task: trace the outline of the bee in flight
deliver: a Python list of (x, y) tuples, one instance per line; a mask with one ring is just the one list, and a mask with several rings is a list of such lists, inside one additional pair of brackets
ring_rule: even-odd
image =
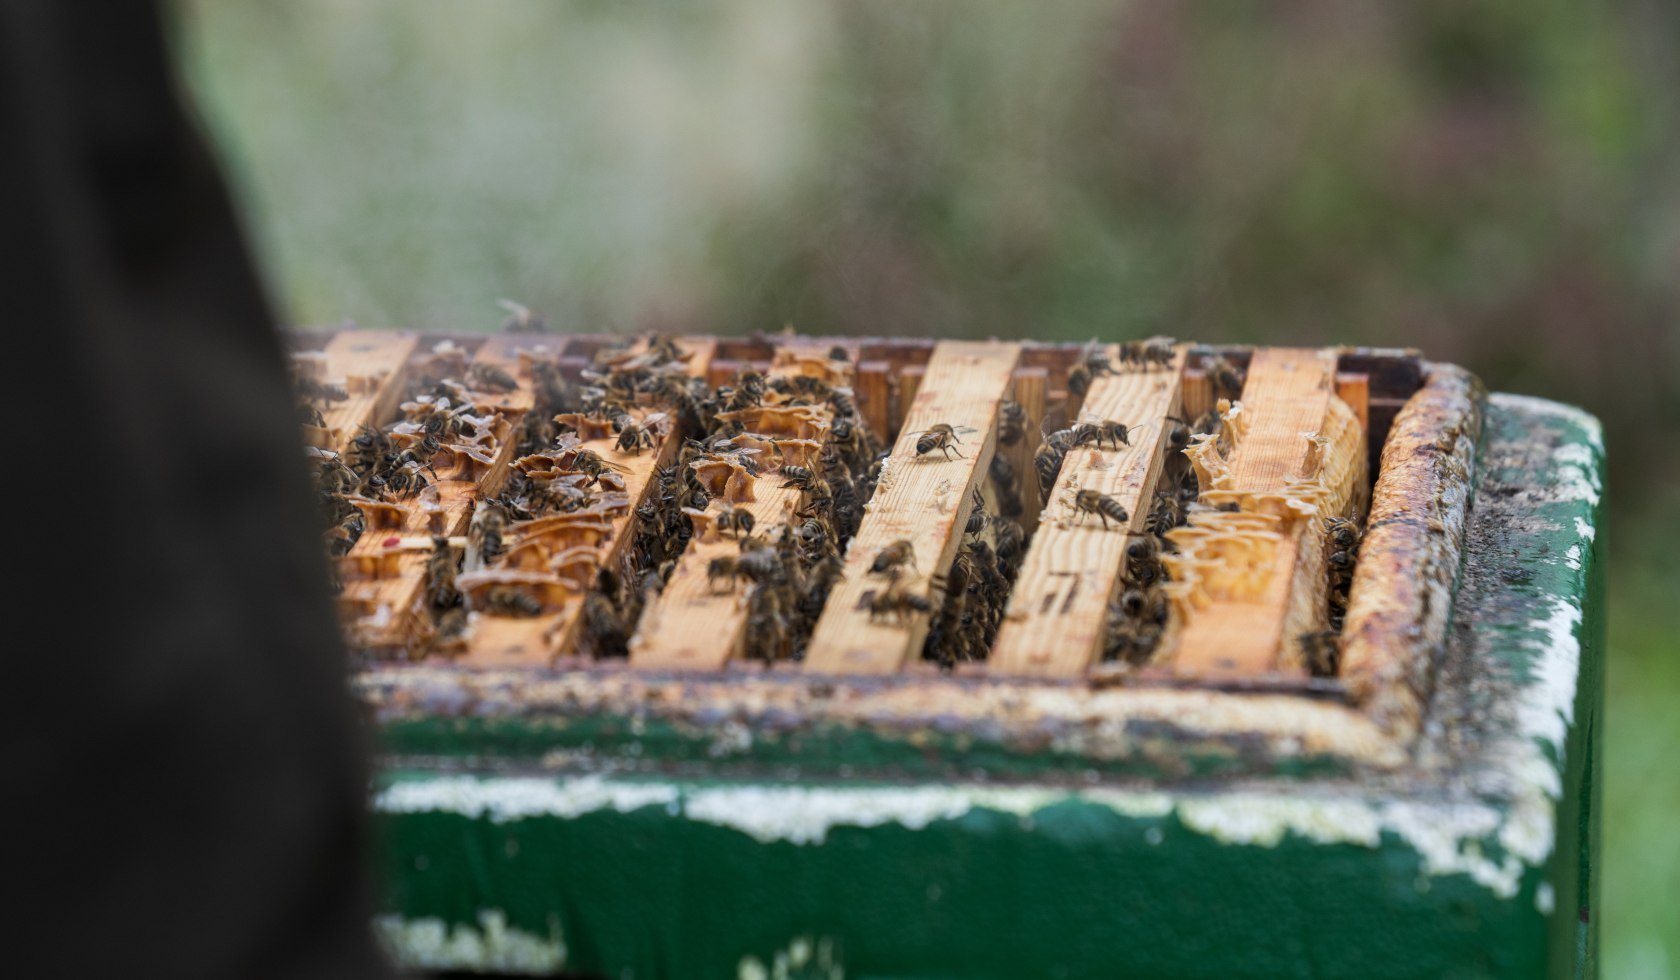
[(907, 564), (915, 569), (914, 546), (910, 540), (900, 539), (882, 549), (875, 555), (870, 568), (871, 574), (896, 576), (898, 568)]

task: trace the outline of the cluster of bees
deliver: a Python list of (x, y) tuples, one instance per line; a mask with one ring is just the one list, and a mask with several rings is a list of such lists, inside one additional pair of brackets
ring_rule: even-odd
[[(439, 475), (460, 479), (473, 462), (491, 465), (503, 440), (516, 439), (513, 463), (499, 493), (475, 501), (466, 538), (432, 537), (423, 594), (432, 636), (445, 648), (465, 631), (469, 611), (530, 618), (552, 610), (545, 594), (513, 576), (472, 579), (474, 573), (509, 571), (531, 528), (563, 524), (601, 534), (632, 507), (622, 467), (586, 447), (589, 440), (610, 437), (619, 453), (653, 451), (674, 430), (686, 435), (671, 464), (657, 467), (636, 514), (636, 532), (620, 565), (602, 567), (597, 538), (546, 559), (582, 597), (583, 648), (596, 656), (623, 656), (646, 601), (662, 590), (699, 524), (734, 542), (734, 552), (711, 559), (705, 573), (712, 590), (744, 591), (746, 656), (771, 661), (800, 658), (888, 456), (839, 379), (850, 357), (842, 347), (826, 352), (835, 367), (768, 377), (749, 367), (715, 389), (687, 372), (687, 354), (671, 340), (654, 338), (644, 343), (601, 349), (575, 382), (554, 361), (533, 357), (525, 364), (535, 405), (512, 430), (494, 403), (519, 384), (507, 371), (455, 357), (434, 357), (417, 371), (398, 420), (382, 428), (363, 427), (339, 454), (325, 437), (308, 439), (329, 557), (346, 557), (380, 509), (436, 498)], [(946, 667), (987, 657), (1025, 553), (1022, 484), (1011, 453), (994, 453), (986, 477), (990, 493), (973, 492), (956, 557), (945, 574), (933, 576), (933, 598), (905, 586), (918, 559), (911, 541), (898, 541), (873, 556), (868, 574), (881, 582), (866, 598), (871, 620), (907, 624), (921, 614), (931, 618), (922, 657)], [(1172, 547), (1166, 535), (1198, 507), (1199, 487), (1183, 452), (1198, 435), (1220, 438), (1221, 417), (1212, 411), (1194, 419), (1166, 418), (1165, 460), (1142, 532), (1127, 540), (1121, 594), (1108, 607), (1103, 659), (1141, 664), (1154, 653), (1169, 618), (1162, 553)], [(1314, 674), (1333, 675), (1361, 531), (1353, 520), (1331, 518), (1324, 525), (1329, 542), (1329, 630), (1299, 637)], [(1043, 420), (1032, 469), (1047, 500), (1069, 451), (1130, 447), (1133, 424), (1084, 416), (1063, 425)], [(1082, 352), (1067, 376), (1069, 393), (1083, 397), (1093, 379), (1124, 369), (1147, 371), (1172, 365), (1172, 341), (1159, 338), (1122, 345), (1117, 366), (1093, 344)], [(736, 480), (774, 479), (799, 500), (788, 519), (773, 529), (758, 527)], [(1094, 490), (1070, 487), (1066, 503), (1075, 521), (1127, 532), (1130, 516), (1119, 500)], [(325, 433), (324, 410), (350, 397), (343, 388), (300, 373), (295, 381), (302, 426)], [(948, 459), (964, 456), (966, 428), (937, 424), (917, 435), (916, 455)], [(1021, 405), (1005, 400), (997, 419), (1000, 450), (1020, 445), (1032, 425)], [(1243, 372), (1221, 356), (1203, 361), (1217, 400), (1240, 395)], [(825, 425), (793, 435), (764, 420), (790, 409), (814, 409)]]
[[(1132, 535), (1126, 546), (1121, 595), (1107, 608), (1102, 659), (1142, 664), (1153, 655), (1168, 622), (1169, 604), (1162, 586), (1168, 576), (1160, 554), (1171, 547), (1167, 532), (1183, 524), (1200, 497), (1196, 477), (1183, 453), (1197, 434), (1220, 435), (1221, 421), (1218, 413), (1210, 411), (1193, 420), (1167, 417), (1162, 470), (1142, 534)], [(1115, 420), (1084, 417), (1062, 428), (1046, 427), (1033, 461), (1043, 495), (1048, 499), (1068, 452), (1082, 446), (1118, 448), (1130, 445), (1131, 426)], [(1066, 503), (1078, 524), (1095, 517), (1107, 531), (1112, 525), (1125, 531), (1131, 516), (1120, 501), (1093, 489), (1069, 487)], [(1171, 338), (1154, 338), (1119, 345), (1119, 367), (1147, 371), (1171, 366), (1175, 352)], [(1068, 374), (1068, 392), (1083, 397), (1093, 379), (1115, 373), (1116, 367), (1094, 342), (1083, 350)], [(1217, 399), (1237, 397), (1244, 381), (1241, 371), (1222, 356), (1212, 356), (1203, 365)]]
[[(704, 436), (685, 440), (676, 466), (660, 473), (653, 508), (677, 504), (682, 515), (703, 516), (715, 501), (712, 527), (737, 542), (737, 554), (712, 557), (706, 569), (710, 589), (745, 590), (746, 623), (743, 656), (770, 661), (801, 658), (812, 628), (841, 569), (843, 549), (862, 521), (863, 505), (873, 493), (886, 452), (862, 418), (847, 386), (831, 383), (851, 359), (843, 347), (826, 352), (832, 368), (766, 378), (752, 369), (740, 371), (732, 385), (721, 386), (701, 414)], [(796, 491), (798, 501), (788, 520), (769, 533), (759, 529), (750, 510), (737, 506), (734, 478), (724, 481), (716, 502), (699, 475), (721, 463), (748, 479), (780, 479), (779, 489)], [(779, 411), (817, 408), (821, 443), (799, 437), (789, 430), (803, 430), (812, 414)]]
[(1009, 473), (1007, 457), (1000, 453), (993, 460), (1004, 460), (1004, 467), (994, 465), (989, 476), (1001, 513), (989, 513), (984, 496), (978, 490), (973, 494), (961, 542), (948, 573), (933, 580), (938, 593), (944, 597), (931, 621), (921, 657), (949, 670), (956, 662), (986, 659), (1003, 617), (1009, 595), (1025, 553), (1025, 531), (1017, 520), (1023, 508), (1018, 485), (997, 479), (1000, 471)]
[[(341, 453), (332, 449), (322, 409), (350, 397), (343, 387), (316, 379), (303, 372), (304, 358), (294, 378), (298, 419), (304, 429), (320, 515), (325, 528), (325, 546), (329, 559), (344, 558), (367, 530), (371, 515), (391, 508), (393, 503), (425, 496), (438, 477), (433, 461), (446, 446), (455, 454), (490, 463), (501, 417), (481, 404), (484, 395), (511, 391), (518, 383), (505, 372), (485, 363), (470, 366), (447, 350), (424, 365), (411, 400), (402, 404), (403, 418), (384, 429), (364, 426)], [(335, 591), (342, 591), (343, 582), (334, 574), (331, 581)], [(444, 375), (454, 366), (459, 380)]]
[(1316, 676), (1335, 676), (1339, 669), (1341, 635), (1348, 606), (1349, 594), (1362, 536), (1361, 526), (1353, 519), (1336, 517), (1325, 519), (1323, 527), (1329, 542), (1327, 565), (1328, 587), (1328, 629), (1304, 634), (1299, 639), (1309, 672)]

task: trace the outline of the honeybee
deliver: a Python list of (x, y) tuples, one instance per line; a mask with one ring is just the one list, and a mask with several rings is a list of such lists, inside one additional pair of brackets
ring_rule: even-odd
[[(942, 423), (931, 426), (922, 432), (914, 445), (918, 458), (935, 450), (943, 451), (945, 459), (949, 460), (954, 452), (957, 458), (967, 458), (953, 447), (962, 443), (957, 436), (957, 429), (950, 424)], [(965, 427), (963, 431), (973, 431)]]
[(761, 404), (766, 387), (766, 382), (763, 376), (753, 369), (747, 368), (738, 373), (733, 387), (720, 388), (718, 393), (723, 399), (723, 411), (741, 411)]
[(996, 488), (998, 499), (998, 508), (1001, 516), (1008, 518), (1017, 518), (1025, 511), (1020, 483), (1017, 478), (1014, 466), (1006, 455), (998, 454), (993, 456), (989, 468), (989, 476)]
[(877, 622), (890, 616), (897, 624), (904, 625), (914, 614), (925, 614), (931, 612), (932, 604), (924, 597), (889, 588), (870, 593), (866, 601), (870, 622)]
[(1244, 374), (1222, 355), (1216, 355), (1207, 361), (1203, 369), (1211, 383), (1215, 399), (1221, 398), (1236, 399), (1241, 393), (1244, 382)]
[(1008, 568), (1014, 568), (1024, 555), (1025, 532), (1020, 523), (1014, 520), (1004, 519), (995, 519), (992, 526), (996, 547), (996, 557), (998, 562)]
[(1188, 447), (1192, 437), (1190, 425), (1184, 420), (1175, 416), (1164, 416), (1164, 421), (1171, 423), (1168, 428), (1165, 443), (1165, 451), (1170, 454), (1181, 452)]
[(440, 639), (448, 641), (460, 637), (465, 631), (469, 621), (468, 612), (464, 607), (456, 606), (445, 611), (438, 617), (436, 625), (436, 634)]
[(486, 611), (494, 614), (518, 617), (533, 617), (541, 614), (542, 608), (540, 601), (514, 588), (505, 586), (494, 586), (485, 591), (483, 601)]
[(330, 402), (347, 400), (349, 396), (348, 391), (341, 386), (319, 381), (306, 377), (298, 377), (295, 382), (295, 389), (299, 397), (307, 400)]
[(813, 488), (824, 482), (820, 476), (808, 468), (795, 465), (784, 465), (779, 469), (784, 481), (781, 486), (782, 489), (795, 489), (808, 493), (812, 492)]
[(517, 389), (518, 383), (515, 377), (500, 367), (486, 362), (476, 362), (469, 366), (467, 374), (469, 383), (475, 390), (500, 393), (510, 392)]
[(1034, 468), (1040, 484), (1042, 498), (1048, 498), (1057, 478), (1065, 456), (1065, 451), (1058, 449), (1049, 442), (1045, 442), (1036, 450), (1034, 458)]
[(1091, 382), (1094, 378), (1113, 373), (1112, 365), (1106, 355), (1102, 353), (1099, 343), (1094, 338), (1082, 350), (1079, 358), (1069, 370), (1067, 381), (1069, 393), (1082, 398), (1088, 391)]
[(1173, 342), (1172, 338), (1157, 337), (1146, 340), (1128, 342), (1120, 345), (1119, 356), (1122, 365), (1138, 365), (1147, 370), (1155, 366), (1170, 367), (1174, 356)]
[(390, 448), (390, 440), (384, 432), (378, 429), (364, 424), (356, 436), (352, 439), (344, 461), (359, 475), (365, 475), (376, 469), (378, 465)]
[(1015, 400), (1004, 400), (999, 404), (998, 421), (998, 441), (1000, 445), (1008, 447), (1018, 444), (1024, 436), (1028, 419), (1024, 408)]
[(644, 449), (653, 448), (660, 433), (659, 428), (669, 417), (664, 413), (653, 413), (638, 423), (634, 418), (627, 415), (623, 416), (624, 421), (622, 425), (615, 419), (614, 426), (619, 432), (615, 447), (618, 451), (638, 455)]
[(616, 604), (605, 595), (598, 592), (592, 592), (585, 597), (581, 621), (585, 637), (598, 657), (622, 657), (627, 655), (628, 632)]
[(1129, 519), (1128, 513), (1118, 500), (1095, 490), (1069, 488), (1071, 494), (1069, 502), (1076, 514), (1076, 523), (1082, 522), (1086, 515), (1095, 514), (1102, 520), (1103, 526), (1107, 530), (1110, 518), (1123, 528)]
[(1082, 420), (1074, 424), (1071, 429), (1071, 442), (1075, 446), (1093, 443), (1100, 449), (1106, 441), (1116, 450), (1122, 445), (1129, 446), (1129, 426), (1112, 420)]
[(503, 332), (536, 333), (546, 332), (548, 326), (544, 317), (538, 312), (512, 300), (503, 298), (497, 300), (497, 304), (508, 314), (500, 325)]
[(874, 556), (869, 570), (871, 574), (896, 576), (899, 568), (907, 564), (912, 568), (916, 568), (913, 543), (906, 539), (900, 539), (882, 549)]
[(411, 459), (386, 472), (383, 478), (375, 477), (370, 483), (377, 481), (382, 484), (382, 491), (393, 493), (399, 497), (411, 497), (417, 495), (430, 483), (421, 472), (422, 464)]
[(990, 518), (981, 507), (977, 505), (972, 508), (965, 524), (964, 533), (971, 536), (981, 534), (990, 523)]
[(309, 402), (305, 401), (299, 403), (296, 410), (296, 418), (300, 425), (318, 428), (324, 428), (326, 424), (324, 417), (319, 409)]
[(574, 451), (569, 469), (585, 474), (598, 488), (601, 484), (603, 476), (613, 473), (629, 472), (627, 468), (608, 461), (592, 450), (580, 448)]
[(1154, 495), (1154, 504), (1146, 520), (1146, 528), (1150, 533), (1158, 536), (1184, 523), (1184, 502), (1178, 493), (1171, 490), (1158, 490)]
[(1115, 607), (1111, 606), (1105, 632), (1103, 658), (1108, 661), (1122, 660), (1135, 665), (1147, 662), (1159, 643), (1163, 630), (1158, 624), (1140, 622), (1112, 614)]
[(354, 509), (350, 513), (326, 532), (327, 550), (329, 556), (335, 558), (342, 557), (347, 554), (364, 531), (365, 521), (360, 510)]
[(426, 573), (427, 598), (434, 609), (443, 609), (458, 605), (462, 598), (455, 585), (456, 562), (454, 552), (447, 538), (433, 535), (432, 542), (433, 549), (428, 558)]
[(1344, 518), (1329, 518), (1324, 521), (1324, 529), (1331, 541), (1337, 549), (1345, 551), (1357, 549), (1362, 536), (1361, 529), (1355, 521)]
[(1339, 669), (1341, 638), (1338, 632), (1331, 630), (1302, 633), (1298, 638), (1309, 673), (1317, 677), (1334, 677)]
[(758, 583), (770, 582), (780, 584), (787, 571), (777, 550), (761, 539), (756, 542), (758, 546), (750, 547), (753, 539), (742, 539), (742, 552), (735, 560), (735, 574), (739, 577)]
[(715, 521), (715, 526), (720, 534), (728, 532), (733, 536), (738, 538), (742, 536), (751, 534), (756, 522), (752, 513), (748, 510), (726, 505), (719, 514)]
[(1165, 593), (1158, 589), (1148, 589), (1130, 588), (1123, 593), (1118, 604), (1119, 610), (1127, 617), (1140, 622), (1164, 624), (1168, 617), (1169, 609)]
[(499, 502), (492, 500), (478, 504), (468, 528), (468, 547), (475, 547), (481, 564), (489, 564), (495, 561), (504, 550), (503, 537), (508, 521), (506, 507)]
[(862, 430), (848, 414), (837, 412), (829, 433), (829, 443), (854, 458), (863, 451)]
[(1128, 542), (1126, 550), (1127, 577), (1131, 582), (1146, 588), (1152, 585), (1160, 578), (1161, 570), (1158, 539), (1150, 535), (1137, 535)]
[(718, 579), (724, 579), (732, 590), (735, 582), (739, 576), (737, 570), (737, 560), (734, 556), (725, 555), (711, 559), (708, 563), (707, 568), (708, 590), (715, 592), (716, 588), (715, 584)]
[(827, 400), (834, 414), (839, 417), (856, 417), (857, 413), (855, 403), (849, 389), (839, 388), (831, 388), (827, 396)]

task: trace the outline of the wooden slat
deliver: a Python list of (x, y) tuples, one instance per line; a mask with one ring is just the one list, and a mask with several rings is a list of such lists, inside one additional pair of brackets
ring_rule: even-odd
[[(643, 669), (674, 670), (718, 669), (741, 653), (744, 645), (747, 622), (747, 588), (711, 582), (707, 573), (712, 559), (739, 555), (738, 539), (713, 532), (705, 538), (693, 537), (660, 595), (649, 601), (630, 645), (630, 666)], [(777, 471), (767, 470), (753, 482), (754, 501), (735, 505), (753, 515), (756, 533), (776, 541), (784, 525), (798, 522), (790, 516), (800, 505), (801, 491), (781, 488), (782, 479)], [(773, 364), (767, 374), (771, 378), (799, 373), (796, 367)], [(849, 385), (853, 371), (848, 361), (841, 378), (830, 383)], [(823, 421), (832, 422), (832, 410), (822, 405), (818, 410)], [(707, 509), (718, 513), (725, 502), (713, 500)], [(822, 355), (828, 348), (805, 345), (813, 354)]]
[[(1220, 472), (1203, 479), (1203, 502), (1239, 506), (1240, 514), (1206, 513), (1170, 535), (1181, 551), (1165, 558), (1174, 580), (1165, 587), (1174, 600), (1174, 620), (1164, 645), (1164, 658), (1178, 674), (1239, 675), (1301, 670), (1297, 634), (1324, 626), (1326, 581), (1324, 539), (1319, 518), (1343, 514), (1362, 490), (1365, 467), (1364, 435), (1351, 411), (1335, 394), (1336, 353), (1327, 350), (1261, 349), (1250, 363), (1238, 417), (1229, 421), (1235, 445), (1229, 460), (1214, 461)], [(1196, 570), (1205, 545), (1218, 561), (1203, 574)]]
[(1336, 393), (1354, 412), (1360, 423), (1361, 427), (1369, 431), (1370, 376), (1364, 373), (1338, 372), (1336, 376)]
[[(518, 425), (535, 400), (530, 375), (520, 373), (519, 349), (528, 342), (505, 334), (491, 336), (476, 350), (471, 363), (493, 366), (515, 376), (520, 385), (512, 392), (487, 394), (478, 404), (500, 415), (505, 422), (492, 465), (481, 470), (470, 459), (434, 484), (438, 491), (437, 511), (422, 510), (417, 498), (400, 502), (409, 515), (402, 528), (365, 533), (345, 559), (346, 566), (383, 567), (380, 578), (347, 579), (339, 603), (359, 613), (349, 626), (354, 645), (367, 649), (388, 649), (408, 644), (418, 636), (416, 620), (425, 614), (421, 602), (432, 535), (456, 537), (465, 533), (476, 499), (498, 493), (506, 479), (518, 439)], [(380, 560), (390, 554), (395, 560)]]
[(1037, 524), (1043, 503), (1032, 462), (1039, 440), (1039, 424), (1043, 417), (1047, 403), (1049, 378), (1047, 369), (1042, 367), (1021, 367), (1016, 370), (1011, 395), (1012, 399), (1021, 405), (1027, 417), (1026, 430), (1020, 441), (1011, 451), (1010, 457), (1022, 494), (1023, 513), (1020, 522), (1024, 530), (1031, 531)]
[[(475, 615), (467, 640), (467, 651), (461, 661), (474, 666), (544, 666), (560, 653), (572, 648), (581, 622), (582, 595), (571, 596), (561, 607), (529, 619), (483, 614)], [(644, 500), (656, 469), (673, 461), (683, 436), (674, 429), (652, 450), (634, 454), (617, 451), (613, 436), (584, 441), (581, 445), (622, 468), (621, 472), (630, 507), (613, 519), (610, 534), (598, 548), (598, 567), (621, 569), (635, 532), (636, 510)], [(700, 338), (678, 340), (684, 350), (693, 353), (686, 365), (689, 376), (705, 377), (711, 363), (716, 341)]]
[(322, 410), (327, 429), (331, 434), (332, 448), (342, 453), (363, 425), (379, 425), (394, 414), (403, 394), (406, 362), (415, 350), (419, 339), (410, 332), (349, 330), (337, 334), (329, 340), (322, 352), (320, 380), (343, 385), (350, 398), (331, 403)]
[[(1132, 426), (1131, 445), (1117, 450), (1082, 447), (1068, 454), (1018, 578), (989, 663), (991, 673), (1070, 677), (1084, 672), (1101, 654), (1108, 606), (1121, 587), (1128, 534), (1143, 531), (1166, 450), (1164, 416), (1181, 414), (1181, 373), (1186, 353), (1180, 348), (1169, 371), (1130, 369), (1094, 380), (1084, 400), (1082, 415), (1096, 420), (1111, 419)], [(1092, 514), (1079, 523), (1068, 498), (1079, 488), (1096, 490), (1119, 501), (1129, 516), (1127, 529), (1107, 528)], [(1118, 363), (1118, 352), (1110, 351), (1111, 361)]]
[[(946, 572), (957, 550), (975, 486), (984, 478), (995, 446), (997, 407), (1008, 391), (1021, 348), (1015, 343), (950, 341), (937, 344), (858, 533), (848, 549), (842, 580), (835, 586), (816, 628), (804, 662), (808, 671), (836, 673), (892, 673), (920, 652), (929, 625), (927, 615), (914, 615), (904, 624), (869, 621), (868, 596), (887, 587), (887, 579), (868, 573), (876, 553), (901, 538), (912, 541), (917, 568), (906, 571), (900, 585), (907, 593), (933, 600), (932, 576)], [(959, 426), (963, 458), (946, 459), (939, 451), (918, 457), (915, 447), (920, 434), (935, 424)]]

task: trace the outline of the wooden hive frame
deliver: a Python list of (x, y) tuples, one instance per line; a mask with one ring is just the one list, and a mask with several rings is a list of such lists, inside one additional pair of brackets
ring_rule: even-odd
[[(1152, 752), (1135, 740), (1102, 741), (1103, 726), (1161, 725), (1216, 755), (1259, 750), (1267, 757), (1332, 758), (1362, 765), (1396, 764), (1418, 727), (1432, 652), (1440, 643), (1441, 572), (1456, 560), (1463, 519), (1385, 524), (1365, 545), (1356, 576), (1341, 675), (1311, 677), (1279, 625), (1256, 654), (1230, 659), (1176, 620), (1159, 656), (1140, 666), (1099, 661), (1102, 616), (1123, 583), (1118, 549), (1139, 529), (1167, 453), (1168, 416), (1189, 419), (1218, 407), (1207, 369), (1216, 357), (1266, 380), (1271, 362), (1311, 366), (1302, 394), (1313, 406), (1270, 424), (1254, 401), (1242, 406), (1260, 431), (1231, 460), (1241, 470), (1244, 453), (1296, 453), (1270, 478), (1295, 482), (1316, 451), (1312, 438), (1327, 412), (1362, 422), (1355, 450), (1341, 450), (1341, 511), (1370, 495), (1378, 515), (1432, 508), (1464, 489), (1480, 422), (1480, 390), (1467, 374), (1399, 350), (1279, 351), (1180, 345), (1168, 367), (1100, 373), (1082, 400), (1065, 386), (1084, 345), (760, 338), (685, 338), (694, 373), (717, 385), (747, 366), (769, 371), (781, 350), (846, 347), (858, 411), (894, 449), (885, 472), (908, 474), (910, 493), (876, 492), (803, 662), (766, 663), (739, 659), (739, 610), (704, 656), (670, 658), (658, 637), (661, 603), (651, 605), (631, 640), (632, 658), (601, 660), (575, 652), (581, 601), (576, 595), (533, 620), (481, 617), (461, 655), (407, 667), (387, 656), (371, 656), (362, 684), (400, 701), (444, 677), (471, 678), (482, 691), (509, 684), (509, 711), (545, 711), (543, 692), (563, 697), (579, 717), (652, 712), (675, 724), (747, 710), (749, 727), (791, 714), (805, 723), (913, 733), (938, 719), (1025, 747), (1028, 731), (1061, 730), (1080, 757), (1128, 770)], [(917, 657), (926, 618), (902, 626), (868, 622), (869, 562), (879, 546), (917, 533), (915, 586), (933, 602), (997, 439), (998, 403), (1011, 394), (1028, 402), (1033, 432), (1009, 452), (1029, 498), (1027, 523), (1044, 507), (990, 659), (942, 669)], [(359, 409), (367, 422), (390, 422), (402, 397), (391, 383), (441, 342), (453, 342), (469, 356), (513, 357), (540, 348), (575, 379), (609, 337), (497, 335), (394, 339), (381, 348), (383, 393)], [(1130, 447), (1083, 446), (1069, 456), (1049, 497), (1040, 502), (1028, 462), (1046, 405), (1070, 418), (1126, 415), (1134, 431)], [(648, 453), (621, 455), (606, 437), (589, 444), (622, 467), (630, 500), (599, 540), (599, 562), (623, 570), (638, 503), (656, 466), (671, 459), (677, 433)], [(1068, 508), (1067, 493), (1081, 485), (1115, 496), (1128, 513), (1127, 530), (1106, 531)], [(1322, 570), (1322, 549), (1313, 563), (1296, 562), (1263, 602), (1278, 616)], [(918, 435), (937, 419), (959, 425), (961, 458), (915, 453)], [(298, 338), (304, 364), (369, 340), (369, 333)], [(1082, 594), (1069, 597), (1059, 563), (1076, 554), (1084, 563)], [(676, 565), (677, 593), (705, 578), (689, 556)], [(763, 519), (781, 520), (790, 504), (766, 488)], [(1316, 526), (1299, 520), (1290, 533), (1323, 549)], [(412, 591), (416, 579), (411, 560), (395, 575)], [(444, 529), (459, 536), (464, 515), (456, 507)], [(493, 480), (462, 491), (463, 500), (493, 488)]]

